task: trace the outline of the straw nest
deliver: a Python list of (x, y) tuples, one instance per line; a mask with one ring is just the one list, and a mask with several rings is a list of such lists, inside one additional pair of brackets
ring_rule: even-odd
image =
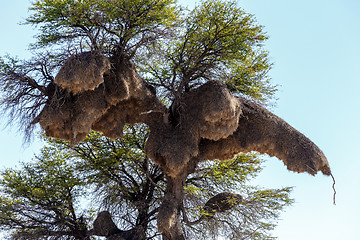
[(83, 52), (83, 53), (76, 55), (71, 56), (63, 65), (55, 78), (55, 83), (65, 89), (75, 94), (89, 90), (93, 90), (101, 84), (104, 80), (103, 75), (111, 68), (110, 62), (107, 58), (98, 52)]
[(111, 216), (109, 212), (108, 211), (104, 211), (99, 213), (93, 224), (93, 234), (97, 236), (104, 236), (106, 237), (120, 232), (120, 231), (117, 227), (113, 221)]
[(114, 223), (110, 214), (108, 211), (104, 211), (99, 213), (93, 224), (92, 236), (93, 235), (100, 236), (104, 236), (108, 240), (132, 240), (145, 239), (145, 232), (144, 228), (140, 225), (138, 225), (133, 228), (129, 230), (124, 231), (119, 229)]
[(44, 129), (47, 136), (68, 140), (75, 144), (83, 140), (91, 129), (94, 120), (102, 116), (107, 111), (107, 104), (103, 96), (102, 88), (99, 88), (93, 91), (87, 91), (78, 95), (74, 96), (65, 95), (61, 96), (54, 96), (51, 101), (48, 102), (42, 111), (39, 117), (39, 122), (42, 128)]
[[(54, 87), (53, 93), (42, 111), (35, 121), (40, 123), (41, 127), (45, 130), (46, 135), (71, 141), (73, 145), (83, 140), (91, 129), (95, 129), (104, 132), (106, 136), (114, 138), (122, 136), (122, 128), (125, 123), (146, 122), (155, 117), (159, 117), (159, 114), (142, 114), (143, 112), (154, 111), (165, 112), (165, 108), (147, 85), (136, 72), (135, 67), (130, 62), (125, 59), (113, 69), (105, 73), (104, 65), (110, 60), (103, 60), (106, 58), (92, 53), (84, 53), (79, 56), (70, 58), (64, 65), (57, 76), (57, 83), (51, 83)], [(90, 70), (76, 69), (69, 66), (72, 62), (80, 61), (79, 59), (83, 60), (75, 64), (78, 67), (87, 65)], [(91, 91), (88, 86), (95, 87), (95, 83), (100, 84)], [(99, 61), (105, 63), (96, 65)], [(71, 80), (64, 80), (68, 76)], [(59, 86), (61, 81), (63, 87)], [(98, 74), (89, 74), (91, 72)], [(103, 76), (99, 77), (102, 72)]]
[(180, 106), (183, 105), (183, 109), (179, 108), (180, 114), (180, 121), (182, 121), (191, 128), (198, 133), (199, 137), (213, 140), (217, 140), (228, 137), (230, 135), (237, 129), (239, 118), (241, 111), (239, 102), (222, 83), (214, 81), (209, 81), (200, 87), (190, 92), (189, 94), (185, 95), (181, 101)]
[(164, 106), (155, 98), (150, 97), (145, 99), (131, 98), (120, 102), (116, 105), (110, 107), (107, 112), (94, 122), (92, 129), (98, 131), (102, 131), (105, 136), (115, 139), (122, 136), (122, 131), (125, 124), (146, 123), (150, 125), (154, 122), (158, 121), (162, 122), (162, 117), (165, 110)]
[(208, 217), (213, 217), (215, 213), (222, 212), (224, 212), (233, 208), (239, 204), (243, 202), (243, 198), (241, 195), (233, 193), (227, 192), (222, 192), (209, 199), (205, 204), (203, 208), (203, 212), (204, 210), (203, 216)]
[(151, 133), (146, 148), (149, 157), (162, 166), (162, 167), (168, 175), (176, 176), (191, 159), (199, 154), (199, 143), (202, 138), (217, 140), (228, 137), (237, 129), (240, 113), (240, 104), (224, 85), (218, 82), (210, 81), (198, 88), (186, 93), (175, 105), (178, 107), (170, 109), (172, 118), (167, 125), (161, 125), (158, 129), (156, 126), (151, 128)]
[(329, 165), (322, 151), (311, 141), (284, 121), (261, 106), (245, 99), (234, 97), (224, 85), (215, 81), (210, 81), (191, 91), (185, 93), (177, 100), (168, 111), (158, 99), (154, 92), (137, 73), (133, 64), (126, 59), (109, 60), (105, 57), (97, 53), (83, 53), (78, 56), (71, 56), (58, 73), (55, 83), (48, 87), (52, 92), (46, 105), (34, 122), (38, 122), (45, 131), (46, 135), (67, 140), (74, 144), (83, 140), (91, 129), (101, 131), (107, 136), (113, 138), (121, 137), (124, 124), (140, 122), (148, 124), (151, 132), (145, 148), (149, 157), (161, 166), (164, 172), (170, 176), (176, 176), (181, 173), (189, 162), (218, 159), (228, 159), (240, 152), (256, 151), (278, 157), (286, 164), (289, 170), (297, 172), (307, 172), (314, 175), (318, 170), (327, 175), (331, 174)]
[(238, 100), (241, 104), (242, 114), (239, 120), (239, 125), (237, 130), (227, 138), (216, 141), (212, 141), (203, 139), (200, 144), (200, 150), (199, 159), (203, 160), (222, 159), (228, 159), (234, 157), (234, 155), (240, 152), (245, 152), (256, 151), (274, 156), (282, 160), (289, 170), (297, 172), (307, 172), (314, 176), (319, 171), (326, 175), (330, 175), (331, 173), (329, 164), (323, 152), (310, 140), (283, 120), (270, 112), (261, 106), (245, 99), (241, 98)]

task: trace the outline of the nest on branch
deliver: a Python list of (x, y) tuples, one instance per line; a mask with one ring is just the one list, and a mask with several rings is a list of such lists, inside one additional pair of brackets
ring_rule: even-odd
[(217, 140), (228, 137), (237, 129), (239, 118), (241, 112), (240, 105), (238, 101), (223, 84), (215, 81), (209, 81), (198, 88), (184, 94), (176, 105), (178, 106), (171, 114), (173, 119), (169, 124), (151, 128), (151, 132), (146, 148), (149, 157), (163, 167), (169, 175), (175, 175), (180, 172), (186, 163), (199, 154), (199, 144), (201, 139), (206, 139)]
[(111, 215), (108, 211), (104, 211), (99, 213), (93, 224), (93, 234), (97, 236), (105, 236), (105, 237), (113, 235), (120, 232), (120, 231), (113, 221)]
[(289, 170), (297, 172), (307, 172), (313, 175), (320, 171), (327, 175), (331, 174), (330, 168), (326, 158), (320, 149), (311, 141), (280, 118), (270, 112), (260, 105), (243, 98), (238, 98), (231, 94), (224, 84), (216, 81), (209, 81), (197, 88), (185, 93), (173, 103), (172, 107), (168, 109), (159, 101), (153, 90), (138, 74), (133, 64), (126, 58), (114, 59), (110, 60), (96, 53), (84, 53), (79, 56), (70, 58), (61, 69), (52, 88), (53, 92), (43, 110), (34, 122), (40, 122), (41, 127), (45, 130), (46, 135), (67, 140), (74, 144), (83, 140), (91, 129), (101, 131), (107, 136), (113, 138), (121, 137), (124, 124), (132, 124), (138, 122), (145, 123), (149, 126), (151, 131), (146, 146), (147, 156), (160, 165), (162, 169), (167, 175), (176, 177), (187, 167), (189, 162), (193, 165), (199, 161), (231, 158), (240, 152), (256, 151), (278, 157), (286, 164)]
[(241, 195), (233, 193), (227, 192), (222, 192), (209, 199), (205, 204), (203, 208), (204, 213), (203, 211), (202, 215), (205, 217), (210, 218), (214, 216), (214, 214), (220, 212), (224, 212), (231, 209), (235, 207), (243, 202), (243, 198)]
[(289, 170), (296, 172), (307, 172), (314, 176), (319, 171), (326, 175), (331, 175), (330, 166), (323, 152), (310, 140), (283, 120), (260, 105), (245, 99), (239, 98), (241, 104), (242, 114), (239, 120), (239, 124), (238, 128), (233, 134), (226, 138), (214, 141), (203, 139), (200, 144), (200, 154), (199, 159), (206, 160), (220, 159), (221, 160), (230, 159), (240, 152), (246, 153), (252, 151), (256, 151), (277, 157), (282, 160)]
[(84, 52), (80, 54), (71, 56), (64, 64), (59, 71), (55, 79), (55, 83), (65, 89), (75, 94), (89, 90), (93, 90), (97, 87), (104, 82), (103, 76), (105, 72), (109, 71), (111, 66), (109, 60), (104, 56), (100, 53), (95, 51), (96, 52)]
[(93, 235), (106, 237), (107, 240), (130, 240), (145, 239), (145, 232), (144, 228), (140, 225), (136, 226), (133, 228), (129, 230), (124, 231), (119, 229), (115, 224), (112, 219), (111, 215), (108, 211), (104, 211), (99, 213), (93, 224), (92, 236)]
[(84, 139), (91, 129), (95, 129), (104, 132), (106, 136), (114, 138), (122, 136), (122, 128), (125, 123), (146, 122), (156, 115), (142, 114), (140, 113), (153, 110), (166, 112), (163, 106), (145, 82), (140, 77), (137, 73), (132, 63), (124, 59), (114, 68), (109, 71), (110, 62), (106, 57), (93, 53), (83, 53), (79, 56), (73, 56), (68, 59), (57, 75), (55, 83), (51, 83), (55, 89), (41, 113), (34, 122), (39, 122), (41, 126), (45, 131), (46, 135), (71, 141), (72, 145), (78, 143)]

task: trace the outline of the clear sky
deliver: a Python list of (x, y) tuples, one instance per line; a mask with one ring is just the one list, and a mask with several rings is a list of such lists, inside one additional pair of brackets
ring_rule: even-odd
[[(292, 195), (296, 202), (284, 212), (274, 234), (280, 240), (337, 240), (344, 239), (355, 240), (360, 239), (359, 223), (360, 207), (359, 201), (360, 197), (359, 185), (360, 181), (359, 141), (360, 131), (360, 96), (359, 92), (360, 86), (360, 0), (304, 0), (300, 1), (278, 0), (239, 0), (239, 5), (247, 12), (254, 14), (259, 24), (263, 25), (270, 38), (267, 42), (266, 47), (275, 66), (270, 73), (274, 83), (279, 85), (278, 100), (272, 111), (310, 138), (323, 150), (329, 161), (336, 179), (337, 205), (332, 204), (332, 179), (321, 175), (313, 176), (288, 172), (281, 161), (271, 157), (266, 163), (264, 171), (254, 183), (268, 187), (295, 186)], [(20, 26), (16, 24), (27, 16), (28, 0), (2, 1), (0, 11), (0, 27), (2, 33), (0, 40), (0, 55), (7, 53), (25, 58), (31, 55), (26, 51), (28, 43), (32, 42), (33, 30), (30, 26)], [(25, 161), (31, 158), (41, 144), (36, 142), (28, 148), (22, 147), (22, 136), (14, 130), (7, 128), (0, 132), (0, 166), (15, 166), (18, 161)], [(181, 0), (184, 5), (193, 6), (193, 0)]]

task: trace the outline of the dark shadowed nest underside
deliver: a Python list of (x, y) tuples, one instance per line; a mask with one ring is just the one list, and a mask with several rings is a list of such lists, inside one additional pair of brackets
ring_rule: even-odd
[(105, 211), (99, 213), (93, 224), (92, 234), (97, 236), (101, 236), (106, 237), (107, 240), (130, 240), (145, 239), (145, 232), (142, 226), (141, 225), (137, 226), (136, 227), (126, 231), (123, 231), (118, 228), (113, 221), (111, 216), (109, 212)]
[(222, 212), (224, 212), (233, 208), (243, 202), (243, 198), (241, 195), (233, 193), (227, 192), (223, 192), (214, 196), (208, 200), (205, 204), (203, 208), (204, 214), (202, 214), (206, 217), (213, 217), (215, 213)]
[(329, 165), (322, 151), (311, 141), (284, 121), (261, 106), (243, 98), (237, 98), (221, 83), (214, 81), (209, 81), (196, 89), (183, 94), (176, 104), (176, 112), (172, 109), (167, 109), (158, 99), (152, 90), (137, 73), (133, 64), (125, 58), (115, 64), (105, 57), (96, 53), (84, 53), (72, 57), (64, 64), (56, 78), (53, 97), (49, 99), (43, 110), (36, 120), (49, 136), (68, 140), (75, 144), (83, 140), (91, 129), (103, 132), (107, 136), (113, 138), (121, 137), (124, 124), (145, 123), (150, 127), (151, 132), (146, 147), (147, 155), (162, 167), (166, 174), (173, 176), (177, 176), (188, 162), (231, 158), (239, 152), (257, 151), (278, 157), (286, 164), (289, 170), (297, 172), (307, 172), (313, 175), (320, 171), (327, 175), (331, 174)]

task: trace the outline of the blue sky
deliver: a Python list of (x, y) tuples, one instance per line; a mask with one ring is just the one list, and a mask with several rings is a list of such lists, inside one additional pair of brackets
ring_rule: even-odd
[[(313, 177), (307, 174), (300, 174), (288, 172), (282, 162), (274, 158), (269, 158), (262, 173), (254, 183), (268, 187), (295, 186), (292, 195), (296, 202), (284, 212), (274, 234), (280, 240), (319, 240), (360, 239), (359, 222), (360, 207), (359, 203), (360, 195), (359, 187), (360, 181), (359, 140), (360, 132), (359, 115), (360, 97), (360, 43), (360, 0), (306, 0), (300, 1), (278, 0), (239, 0), (239, 6), (256, 17), (258, 23), (262, 25), (270, 38), (267, 42), (266, 47), (275, 66), (270, 73), (274, 83), (279, 85), (278, 100), (272, 111), (310, 138), (323, 150), (329, 161), (336, 179), (337, 205), (332, 204), (332, 179), (321, 175)], [(26, 50), (35, 32), (30, 26), (19, 26), (17, 23), (23, 20), (28, 14), (29, 1), (25, 0), (3, 1), (0, 10), (0, 26), (3, 34), (0, 40), (0, 55), (7, 53), (25, 58), (31, 55)], [(0, 166), (15, 166), (18, 161), (25, 161), (31, 158), (41, 145), (37, 141), (27, 148), (22, 147), (22, 136), (13, 129), (1, 129), (0, 142), (1, 155)], [(181, 0), (184, 5), (193, 6), (193, 1)]]

